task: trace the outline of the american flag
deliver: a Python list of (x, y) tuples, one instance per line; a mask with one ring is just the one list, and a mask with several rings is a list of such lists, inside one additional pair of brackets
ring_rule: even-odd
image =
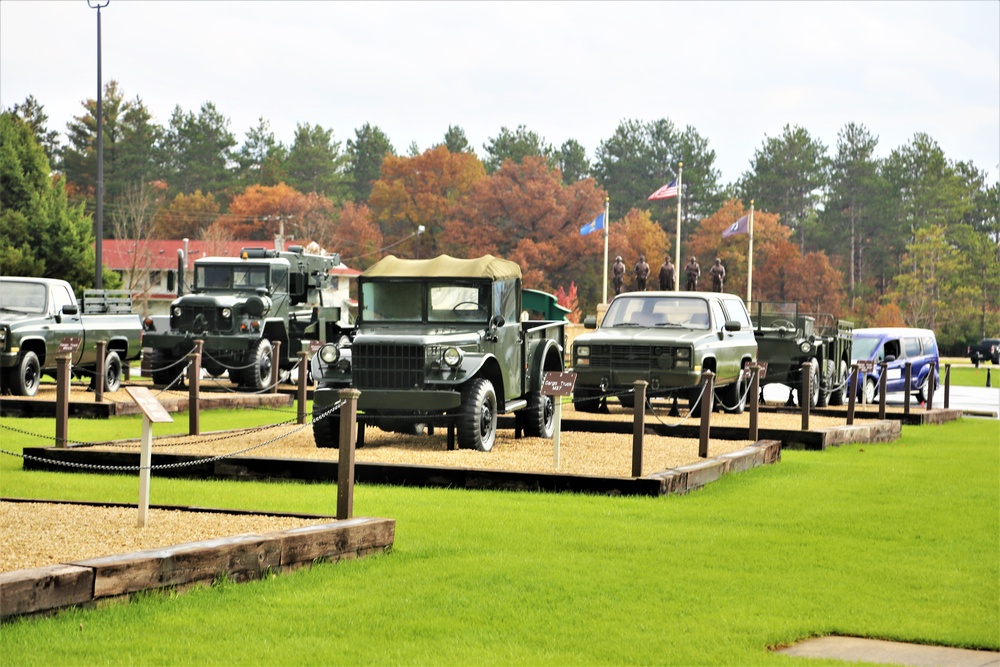
[(678, 195), (677, 180), (676, 178), (657, 190), (648, 197), (648, 201), (663, 199), (667, 199)]

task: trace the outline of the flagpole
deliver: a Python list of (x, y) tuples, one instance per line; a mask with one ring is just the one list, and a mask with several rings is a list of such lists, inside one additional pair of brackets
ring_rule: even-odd
[(682, 180), (683, 162), (678, 162), (677, 190), (678, 206), (677, 212), (676, 229), (675, 264), (675, 291), (680, 291), (681, 259), (680, 246), (681, 248), (681, 216), (682, 194)]
[(609, 197), (606, 196), (604, 214), (604, 246), (603, 269), (603, 294), (602, 303), (607, 304), (608, 276), (608, 259), (609, 237)]
[(753, 240), (754, 228), (753, 224), (754, 214), (754, 200), (751, 199), (750, 204), (749, 225), (748, 223), (749, 235), (748, 260), (748, 265), (747, 274), (748, 278), (747, 285), (747, 306), (749, 310), (752, 299), (752, 282), (753, 260)]

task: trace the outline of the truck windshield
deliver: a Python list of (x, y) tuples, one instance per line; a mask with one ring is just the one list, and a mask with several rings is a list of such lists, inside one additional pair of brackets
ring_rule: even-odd
[(256, 289), (261, 287), (268, 288), (268, 266), (236, 265), (202, 265), (196, 267), (196, 287), (205, 290)]
[(707, 301), (697, 298), (671, 297), (647, 297), (638, 296), (632, 297), (616, 298), (609, 307), (602, 324), (602, 328), (625, 326), (652, 327), (678, 327), (707, 330), (710, 322)]
[(42, 284), (14, 281), (3, 281), (0, 291), (0, 309), (8, 311), (36, 314), (46, 313), (46, 287)]
[(453, 283), (433, 283), (393, 281), (387, 282), (365, 282), (362, 287), (362, 318), (366, 321), (486, 323), (489, 317), (491, 292), (489, 285)]

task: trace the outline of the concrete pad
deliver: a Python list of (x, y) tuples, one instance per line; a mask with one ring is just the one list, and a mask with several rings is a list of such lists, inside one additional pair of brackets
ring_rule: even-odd
[(806, 640), (775, 652), (797, 657), (841, 660), (849, 662), (864, 662), (906, 665), (912, 667), (1000, 667), (1000, 652), (975, 650), (851, 637), (830, 636)]

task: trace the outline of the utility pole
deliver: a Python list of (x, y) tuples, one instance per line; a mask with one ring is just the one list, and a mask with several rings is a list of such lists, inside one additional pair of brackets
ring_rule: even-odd
[(95, 192), (96, 201), (95, 224), (95, 289), (103, 289), (103, 194), (104, 190), (103, 175), (103, 124), (102, 101), (101, 38), (101, 9), (109, 4), (110, 0), (88, 0), (88, 6), (93, 9), (97, 9), (97, 95), (96, 99), (97, 147), (97, 176)]

